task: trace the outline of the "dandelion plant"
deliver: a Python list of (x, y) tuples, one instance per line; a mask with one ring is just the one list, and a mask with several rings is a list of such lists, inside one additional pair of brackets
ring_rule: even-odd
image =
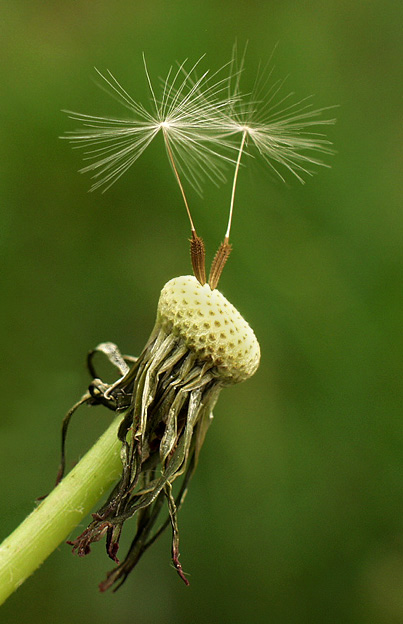
[[(79, 556), (88, 555), (93, 544), (105, 538), (107, 555), (116, 563), (100, 586), (101, 591), (120, 586), (148, 548), (169, 525), (172, 533), (171, 557), (175, 569), (183, 581), (188, 584), (179, 556), (178, 512), (197, 464), (206, 432), (212, 420), (212, 412), (222, 388), (244, 381), (256, 372), (260, 359), (260, 348), (254, 332), (236, 309), (216, 288), (231, 250), (230, 235), (237, 183), (242, 165), (252, 158), (261, 157), (272, 171), (283, 179), (287, 170), (302, 181), (314, 165), (324, 165), (318, 155), (331, 153), (330, 142), (317, 130), (335, 120), (320, 117), (326, 109), (314, 110), (306, 99), (291, 103), (290, 96), (281, 97), (282, 81), (272, 83), (270, 72), (256, 81), (255, 88), (249, 93), (243, 94), (240, 86), (244, 68), (244, 56), (239, 62), (235, 49), (231, 62), (212, 75), (207, 70), (197, 76), (203, 57), (187, 70), (187, 60), (168, 72), (166, 78), (154, 85), (144, 59), (145, 74), (150, 94), (150, 108), (136, 101), (110, 72), (98, 73), (104, 88), (130, 113), (126, 118), (104, 117), (66, 111), (71, 119), (81, 124), (81, 128), (64, 134), (75, 148), (83, 148), (86, 163), (80, 172), (92, 174), (92, 190), (107, 190), (138, 160), (153, 140), (161, 137), (188, 216), (191, 232), (191, 259), (194, 274), (173, 278), (161, 290), (154, 327), (140, 357), (122, 356), (117, 346), (108, 342), (99, 345), (88, 355), (88, 367), (92, 380), (88, 389), (67, 414), (62, 424), (62, 453), (56, 488), (0, 547), (0, 599), (5, 599), (70, 533), (113, 482), (113, 489), (82, 534), (68, 542)], [(205, 180), (223, 184), (232, 170), (232, 180), (226, 232), (206, 278), (204, 241), (197, 233), (188, 200), (186, 185), (201, 194)], [(82, 460), (64, 478), (66, 434), (72, 415), (83, 404), (104, 405), (116, 415), (111, 426)], [(97, 376), (95, 360), (101, 353), (117, 368), (118, 378), (110, 385)], [(119, 544), (124, 527), (133, 517), (137, 518), (136, 532), (128, 552), (120, 559)]]

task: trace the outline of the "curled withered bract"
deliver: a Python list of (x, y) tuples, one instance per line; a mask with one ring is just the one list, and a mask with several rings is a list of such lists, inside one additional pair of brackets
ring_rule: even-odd
[[(103, 404), (123, 415), (118, 435), (122, 444), (122, 475), (106, 502), (93, 516), (93, 520), (85, 531), (71, 543), (74, 551), (81, 555), (89, 554), (91, 544), (106, 536), (107, 553), (117, 564), (100, 586), (102, 591), (123, 582), (145, 551), (170, 523), (172, 530), (172, 561), (180, 577), (188, 584), (179, 561), (179, 537), (177, 512), (185, 496), (190, 478), (194, 472), (207, 429), (212, 419), (212, 411), (222, 387), (238, 383), (253, 375), (259, 365), (260, 348), (252, 329), (232, 304), (217, 290), (212, 290), (208, 284), (202, 286), (194, 276), (183, 276), (169, 281), (161, 291), (155, 326), (145, 347), (138, 359), (122, 357), (114, 344), (102, 343), (95, 351), (104, 352), (122, 375), (114, 384), (106, 384), (95, 377), (87, 393), (79, 403)], [(137, 530), (129, 550), (122, 562), (117, 559), (119, 542), (124, 522), (137, 515)], [(155, 527), (166, 501), (169, 517)], [(73, 410), (65, 418), (64, 436)], [(174, 484), (179, 477), (182, 482), (175, 493)], [(90, 356), (90, 371), (96, 376), (92, 361)]]

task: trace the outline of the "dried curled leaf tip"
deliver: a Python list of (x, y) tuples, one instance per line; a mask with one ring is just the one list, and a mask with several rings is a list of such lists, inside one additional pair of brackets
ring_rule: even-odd
[[(245, 380), (257, 370), (260, 358), (260, 348), (253, 331), (237, 310), (219, 291), (199, 282), (196, 277), (187, 275), (172, 279), (163, 288), (160, 295), (155, 326), (140, 358), (122, 357), (116, 345), (102, 342), (91, 354), (89, 369), (94, 378), (88, 391), (66, 416), (63, 425), (61, 479), (64, 468), (64, 445), (67, 428), (73, 413), (81, 404), (104, 405), (123, 416), (118, 435), (121, 442), (122, 473), (119, 481), (102, 507), (95, 513), (89, 526), (79, 537), (70, 543), (77, 554), (83, 556), (90, 552), (92, 544), (105, 537), (107, 554), (117, 564), (100, 586), (101, 591), (121, 585), (144, 553), (169, 524), (172, 531), (172, 562), (180, 578), (188, 585), (179, 558), (179, 533), (177, 513), (185, 497), (189, 481), (195, 469), (206, 432), (212, 420), (212, 412), (222, 388)], [(95, 353), (101, 353), (120, 371), (121, 377), (113, 384), (103, 383), (96, 373), (92, 360)], [(136, 514), (138, 520), (136, 533), (126, 556), (119, 563), (117, 556), (123, 525)], [(158, 525), (159, 516), (166, 507), (169, 516)]]

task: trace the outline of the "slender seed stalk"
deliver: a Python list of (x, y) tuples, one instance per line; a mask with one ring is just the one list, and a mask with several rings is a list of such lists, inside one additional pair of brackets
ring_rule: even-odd
[(196, 234), (196, 230), (193, 222), (190, 210), (186, 196), (175, 162), (169, 142), (166, 130), (163, 127), (163, 132), (165, 144), (169, 159), (173, 168), (174, 173), (180, 189), (185, 205), (187, 213), (189, 219), (192, 232)]
[(93, 446), (71, 471), (21, 524), (0, 545), (0, 605), (4, 602), (41, 564), (59, 545), (91, 510), (111, 484), (117, 481), (122, 471), (122, 465), (120, 457), (121, 443), (117, 436), (118, 428), (122, 421), (121, 413)]
[(237, 181), (240, 164), (247, 135), (248, 134), (247, 129), (244, 129), (240, 146), (237, 160), (234, 175), (232, 189), (230, 207), (228, 223), (227, 229), (226, 233), (225, 238), (227, 242), (229, 241), (230, 233), (232, 222), (233, 211)]
[(166, 128), (162, 125), (164, 139), (168, 157), (170, 161), (185, 204), (186, 211), (190, 222), (192, 238), (191, 239), (191, 259), (193, 271), (195, 276), (201, 285), (206, 284), (205, 259), (205, 246), (202, 238), (198, 236), (194, 225), (187, 199), (181, 180), (169, 142)]
[(218, 283), (225, 265), (231, 252), (232, 248), (231, 244), (229, 242), (230, 233), (231, 229), (236, 187), (239, 169), (245, 143), (248, 132), (247, 127), (243, 131), (236, 164), (234, 174), (231, 196), (229, 215), (227, 229), (224, 239), (219, 248), (213, 260), (210, 271), (208, 283), (213, 291), (218, 285)]

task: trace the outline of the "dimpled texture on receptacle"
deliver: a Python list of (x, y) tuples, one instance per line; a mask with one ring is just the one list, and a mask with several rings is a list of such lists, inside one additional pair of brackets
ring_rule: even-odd
[(202, 286), (195, 277), (187, 275), (171, 279), (162, 289), (158, 305), (158, 320), (166, 331), (179, 334), (188, 347), (196, 352), (201, 360), (211, 360), (226, 383), (238, 383), (253, 375), (258, 367), (260, 359), (260, 347), (252, 329), (236, 309), (217, 289), (211, 290), (208, 284)]

